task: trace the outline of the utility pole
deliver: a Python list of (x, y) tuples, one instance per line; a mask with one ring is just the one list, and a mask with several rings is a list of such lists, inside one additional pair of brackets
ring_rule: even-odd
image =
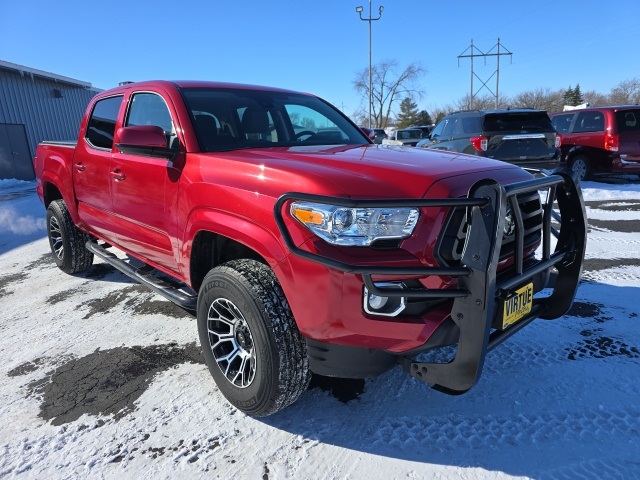
[(361, 6), (356, 7), (356, 12), (359, 13), (360, 19), (368, 22), (369, 28), (369, 94), (368, 98), (369, 106), (368, 112), (369, 118), (368, 123), (368, 127), (372, 128), (371, 118), (372, 116), (372, 47), (372, 22), (375, 21), (380, 20), (384, 7), (382, 6), (379, 7), (379, 13), (377, 18), (372, 18), (372, 9), (371, 0), (369, 0), (369, 17), (365, 19), (362, 15), (363, 7)]
[[(500, 38), (498, 38), (497, 44), (492, 47), (489, 51), (485, 53), (476, 47), (471, 38), (470, 46), (457, 57), (459, 67), (461, 58), (470, 58), (471, 68), (471, 73), (469, 109), (473, 109), (473, 100), (483, 88), (487, 89), (495, 99), (495, 108), (497, 109), (499, 105), (499, 87), (500, 65), (500, 57), (504, 55), (509, 55), (511, 63), (513, 54), (501, 44)], [(474, 63), (473, 61), (475, 57), (483, 57), (485, 66), (487, 57), (496, 57), (496, 69), (486, 81), (481, 79), (474, 71)], [(478, 90), (474, 92), (473, 82), (474, 76), (483, 84)], [(495, 74), (496, 79), (495, 94), (491, 89), (488, 84)], [(500, 51), (502, 46), (505, 51)]]

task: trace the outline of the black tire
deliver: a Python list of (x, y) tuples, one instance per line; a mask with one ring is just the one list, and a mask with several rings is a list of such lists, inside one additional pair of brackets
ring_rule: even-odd
[(583, 155), (577, 155), (571, 159), (570, 167), (571, 171), (575, 173), (579, 181), (591, 180), (592, 175), (591, 166), (589, 161), (587, 157)]
[(63, 200), (54, 200), (48, 205), (46, 218), (49, 243), (57, 266), (63, 271), (69, 274), (75, 274), (89, 269), (93, 263), (94, 254), (85, 248), (85, 243), (90, 239), (89, 235), (83, 232), (76, 227)]
[(292, 404), (308, 387), (311, 376), (308, 362), (306, 342), (299, 332), (283, 292), (273, 272), (268, 266), (253, 260), (234, 260), (214, 268), (205, 276), (198, 296), (197, 319), (199, 336), (205, 361), (219, 389), (231, 404), (247, 414), (258, 417), (272, 414)]

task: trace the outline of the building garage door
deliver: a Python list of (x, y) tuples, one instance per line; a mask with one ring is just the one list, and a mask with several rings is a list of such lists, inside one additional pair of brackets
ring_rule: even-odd
[(28, 144), (25, 128), (23, 124), (0, 124), (0, 179), (13, 178), (21, 180), (31, 180), (35, 179), (32, 160)]

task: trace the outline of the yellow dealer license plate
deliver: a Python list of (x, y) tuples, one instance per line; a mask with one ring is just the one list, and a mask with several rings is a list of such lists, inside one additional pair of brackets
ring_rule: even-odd
[(529, 283), (516, 291), (504, 301), (502, 329), (505, 329), (517, 322), (526, 315), (531, 312), (533, 300), (533, 283)]

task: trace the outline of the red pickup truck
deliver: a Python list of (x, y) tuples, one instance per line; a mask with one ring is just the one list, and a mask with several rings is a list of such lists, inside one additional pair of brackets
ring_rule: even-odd
[[(217, 83), (155, 81), (125, 85), (99, 94), (91, 102), (81, 124), (77, 143), (42, 142), (36, 152), (37, 191), (47, 209), (48, 237), (55, 262), (67, 274), (89, 270), (95, 255), (171, 300), (196, 312), (204, 359), (221, 392), (239, 409), (256, 417), (271, 414), (294, 402), (306, 390), (312, 373), (349, 378), (362, 378), (378, 374), (400, 363), (409, 374), (447, 393), (464, 393), (478, 381), (486, 353), (536, 318), (559, 318), (571, 307), (580, 276), (586, 241), (586, 221), (580, 188), (569, 174), (560, 171), (537, 179), (517, 166), (474, 156), (412, 148), (377, 145), (343, 114), (316, 96), (278, 89)], [(445, 346), (455, 346), (455, 358), (445, 364), (421, 354)]]

